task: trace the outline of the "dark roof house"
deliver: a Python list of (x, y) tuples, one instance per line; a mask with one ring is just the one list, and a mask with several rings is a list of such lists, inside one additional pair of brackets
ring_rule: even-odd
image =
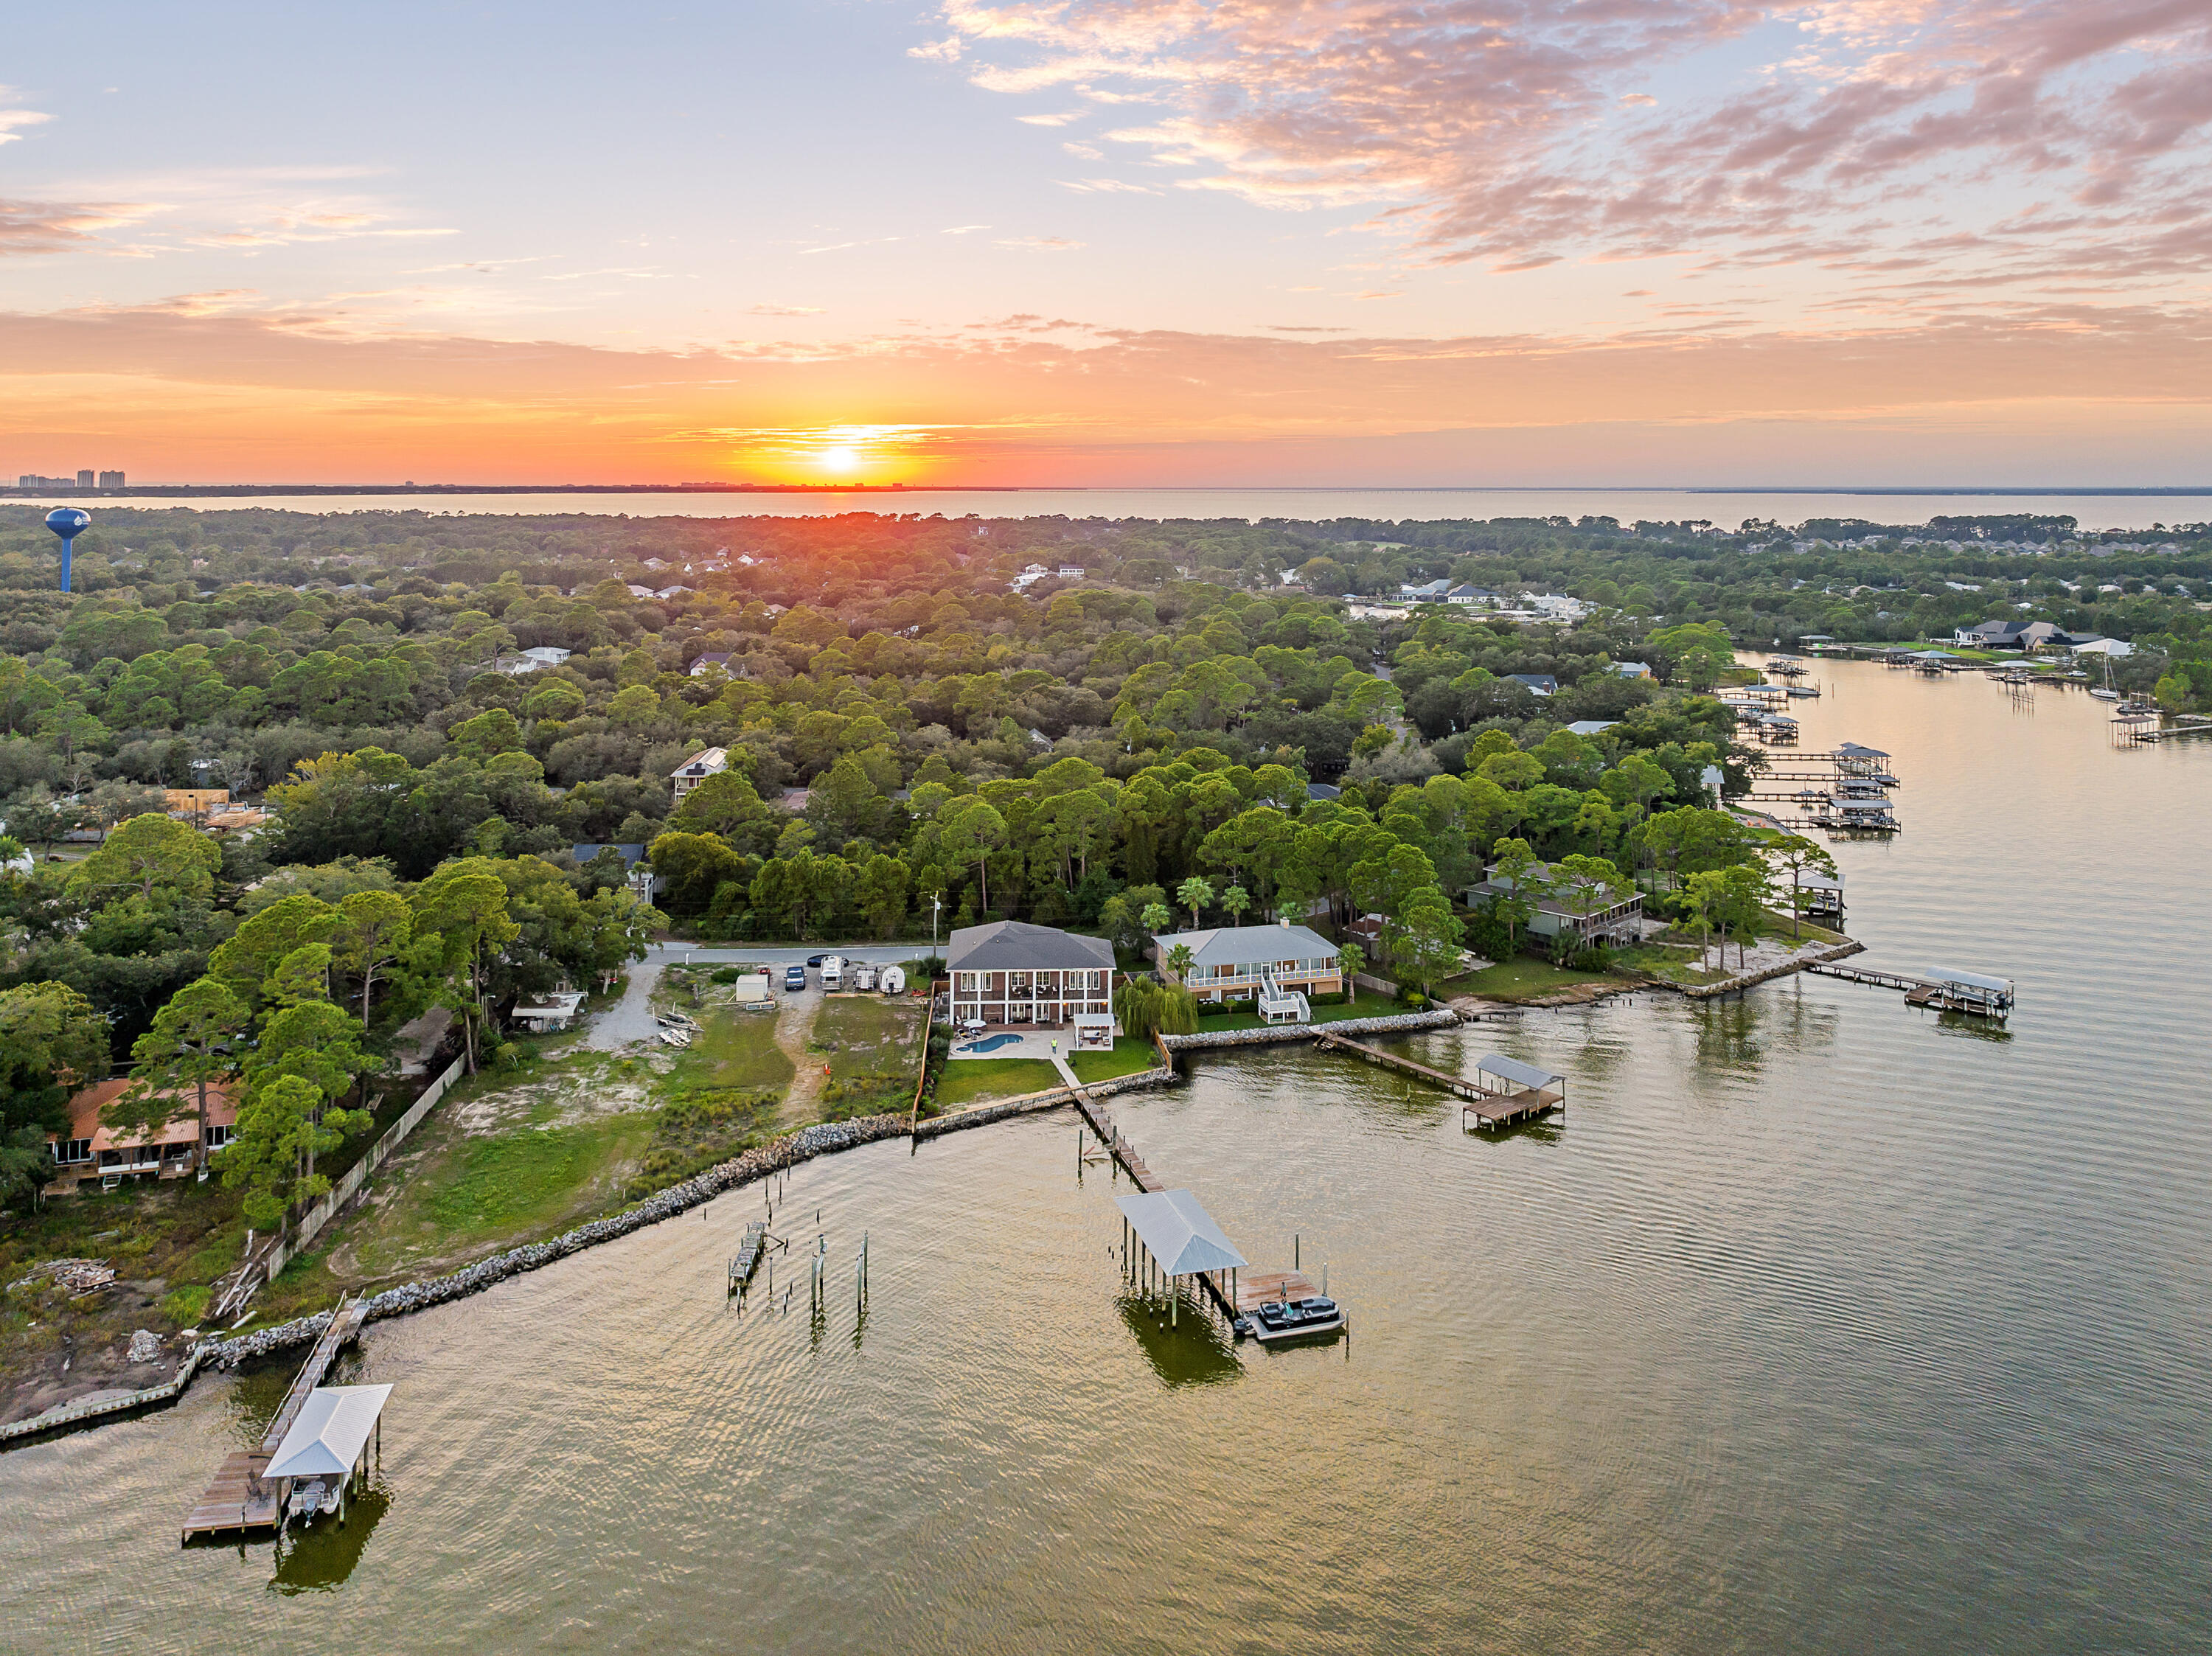
[(1508, 676), (1512, 681), (1520, 684), (1535, 695), (1547, 697), (1556, 693), (1559, 687), (1557, 678), (1553, 675), (1521, 673)]
[(1048, 926), (1007, 920), (953, 930), (948, 941), (947, 964), (951, 971), (1042, 971), (1114, 968), (1113, 945), (1103, 938), (1073, 934)]

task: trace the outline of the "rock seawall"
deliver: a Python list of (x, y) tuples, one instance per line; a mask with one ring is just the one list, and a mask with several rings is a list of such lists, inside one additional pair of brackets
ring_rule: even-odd
[[(499, 1282), (689, 1210), (738, 1186), (815, 1157), (908, 1133), (905, 1116), (891, 1114), (811, 1125), (791, 1136), (757, 1148), (678, 1183), (619, 1213), (586, 1223), (544, 1242), (521, 1246), (442, 1277), (390, 1289), (368, 1299), (365, 1319), (371, 1321), (423, 1309), (480, 1291)], [(313, 1342), (328, 1325), (332, 1313), (324, 1312), (216, 1344), (207, 1350), (208, 1362), (224, 1368)]]
[(1443, 1008), (1431, 1010), (1316, 1023), (1265, 1026), (1258, 1028), (1162, 1035), (1158, 1038), (1168, 1051), (1176, 1052), (1311, 1040), (1322, 1034), (1349, 1035), (1414, 1031), (1456, 1026), (1462, 1020), (1458, 1013)]

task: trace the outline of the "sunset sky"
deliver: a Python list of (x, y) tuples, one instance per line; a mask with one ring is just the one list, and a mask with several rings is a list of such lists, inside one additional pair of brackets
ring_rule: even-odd
[(836, 481), (1097, 484), (2203, 483), (2212, 469), (2212, 0), (1821, 0), (1787, 6), (1717, 0), (1147, 0), (1085, 4), (792, 0), (712, 5), (112, 5), (15, 9), (0, 45), (0, 474), (122, 466), (137, 481)]

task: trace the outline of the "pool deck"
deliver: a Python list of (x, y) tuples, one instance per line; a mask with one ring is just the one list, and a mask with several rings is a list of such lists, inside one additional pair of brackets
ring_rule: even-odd
[[(988, 1027), (981, 1035), (957, 1039), (947, 1058), (950, 1062), (983, 1059), (1031, 1059), (1053, 1065), (1067, 1087), (1079, 1089), (1082, 1084), (1066, 1060), (1078, 1050), (1073, 1028), (1027, 1026), (1020, 1028)], [(963, 1050), (975, 1046), (989, 1046), (988, 1051)]]

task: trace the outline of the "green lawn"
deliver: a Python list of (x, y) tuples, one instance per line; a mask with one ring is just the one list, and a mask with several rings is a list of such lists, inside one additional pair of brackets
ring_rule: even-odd
[(1694, 945), (1687, 947), (1653, 943), (1616, 952), (1614, 958), (1621, 968), (1682, 986), (1700, 986), (1723, 980), (1732, 974), (1725, 970), (1698, 967), (1698, 951)]
[(904, 1074), (908, 1079), (908, 1092), (919, 1058), (918, 1043), (922, 1021), (922, 1004), (904, 998), (856, 995), (828, 998), (817, 1015), (811, 1039), (813, 1048), (829, 1052), (832, 1079), (842, 1080), (864, 1076)]
[(1079, 1078), (1086, 1083), (1103, 1081), (1158, 1067), (1158, 1053), (1150, 1040), (1123, 1036), (1116, 1039), (1111, 1052), (1076, 1052), (1067, 1060)]
[[(1329, 1005), (1316, 1000), (1311, 1006), (1314, 1023), (1320, 1024), (1346, 1020), (1397, 1015), (1414, 1010), (1392, 998), (1362, 990), (1352, 1003)], [(1267, 1027), (1264, 1020), (1255, 1012), (1222, 1016), (1200, 1014), (1195, 1032), (1202, 1034)]]
[(1570, 970), (1526, 955), (1450, 980), (1438, 988), (1445, 995), (1464, 994), (1507, 1002), (1518, 1002), (1542, 998), (1584, 985), (1623, 983), (1627, 980), (1604, 974)]
[(963, 1059), (946, 1061), (936, 1086), (935, 1101), (939, 1110), (946, 1110), (981, 1101), (1043, 1091), (1064, 1084), (1056, 1068), (1048, 1061), (1037, 1059)]
[(774, 1012), (746, 1012), (726, 1008), (709, 1008), (698, 1014), (702, 1028), (690, 1046), (678, 1054), (670, 1090), (676, 1093), (721, 1089), (782, 1089), (788, 1086), (794, 1073), (793, 1062), (776, 1043), (775, 1031), (778, 1018)]

